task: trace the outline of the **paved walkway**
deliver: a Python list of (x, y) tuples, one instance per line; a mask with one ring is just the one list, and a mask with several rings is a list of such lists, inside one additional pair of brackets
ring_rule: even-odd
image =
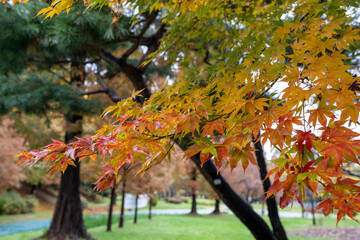
[[(24, 221), (4, 224), (0, 224), (0, 236), (3, 236), (16, 233), (43, 229), (49, 227), (51, 222), (51, 219), (44, 219), (40, 220)], [(152, 215), (181, 215), (188, 214), (190, 210), (184, 209), (155, 209), (153, 210), (152, 211)], [(197, 211), (200, 214), (209, 214), (214, 210), (212, 209), (201, 209)], [(140, 210), (139, 209), (138, 214), (148, 214), (148, 210)], [(126, 214), (124, 215), (132, 215), (135, 213), (132, 211), (128, 211), (124, 213)], [(106, 213), (101, 213), (104, 214), (108, 214)], [(102, 215), (100, 214), (95, 214), (98, 215)]]
[[(17, 222), (4, 224), (0, 224), (0, 236), (3, 236), (16, 233), (43, 229), (49, 227), (52, 219), (43, 219), (41, 220), (37, 220)], [(189, 213), (189, 209), (153, 209), (152, 212), (153, 215), (183, 215)], [(280, 211), (279, 213), (280, 217), (285, 218), (300, 218), (302, 213), (296, 212)], [(201, 209), (197, 211), (200, 214), (210, 214), (214, 209)], [(148, 214), (148, 210), (139, 210), (137, 214)], [(127, 211), (124, 215), (132, 215), (135, 213), (132, 211)], [(305, 213), (305, 218), (312, 218), (311, 214)], [(232, 214), (232, 212), (228, 210), (226, 210), (221, 212), (225, 213)], [(261, 210), (257, 209), (255, 211), (259, 214), (261, 214)], [(98, 214), (93, 215), (97, 215), (108, 214), (106, 213), (102, 213)], [(265, 210), (264, 215), (267, 215), (267, 210)]]

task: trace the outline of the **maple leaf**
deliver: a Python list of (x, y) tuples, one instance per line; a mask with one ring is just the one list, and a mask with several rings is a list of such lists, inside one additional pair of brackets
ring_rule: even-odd
[(294, 137), (298, 139), (296, 142), (298, 147), (299, 152), (302, 152), (304, 143), (306, 147), (306, 149), (309, 151), (307, 152), (311, 152), (311, 151), (313, 144), (312, 139), (314, 139), (314, 135), (312, 134), (311, 130), (305, 132), (300, 130), (296, 130), (297, 134), (298, 132), (297, 136)]
[(202, 130), (202, 136), (210, 135), (210, 136), (213, 140), (214, 136), (214, 130), (215, 130), (222, 135), (224, 135), (224, 129), (226, 129), (228, 127), (226, 123), (222, 120), (220, 119), (218, 120), (206, 123)]
[(334, 113), (331, 112), (331, 108), (327, 105), (323, 104), (319, 104), (319, 106), (315, 109), (306, 111), (310, 114), (309, 117), (308, 122), (312, 124), (314, 126), (316, 126), (316, 124), (318, 121), (321, 125), (326, 126), (327, 122), (326, 116), (332, 119), (335, 119), (335, 117)]

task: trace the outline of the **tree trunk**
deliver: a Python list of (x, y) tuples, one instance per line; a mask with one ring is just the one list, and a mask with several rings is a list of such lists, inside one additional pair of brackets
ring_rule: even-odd
[[(197, 195), (196, 192), (197, 190), (195, 186), (193, 186), (191, 187), (192, 193), (191, 191), (192, 203), (191, 210), (189, 214), (194, 215), (198, 214), (197, 213), (197, 206), (196, 199)], [(194, 183), (195, 183), (197, 176), (197, 170), (195, 166), (192, 171), (192, 178), (191, 178)]]
[(302, 211), (302, 218), (306, 217), (305, 216), (305, 208), (302, 206), (301, 205)]
[(116, 196), (115, 190), (116, 188), (116, 179), (114, 179), (114, 185), (111, 191), (111, 199), (109, 207), (108, 219), (107, 226), (107, 231), (109, 232), (111, 231), (112, 221), (112, 216), (113, 208)]
[(264, 202), (263, 200), (262, 205), (261, 215), (264, 215), (265, 211), (264, 206), (265, 208), (265, 200)]
[(80, 182), (80, 171), (79, 164), (77, 161), (76, 166), (69, 166), (65, 172), (61, 177), (61, 181), (59, 195), (57, 201), (50, 228), (45, 235), (46, 239), (51, 239), (62, 240), (69, 239), (76, 240), (82, 238), (87, 239), (91, 239), (90, 235), (87, 232), (83, 220), (82, 213), (82, 209), (79, 190)]
[(248, 204), (250, 205), (250, 199), (249, 201), (250, 197), (250, 189), (248, 188), (247, 190), (245, 199)]
[(121, 209), (120, 213), (119, 228), (122, 228), (124, 224), (124, 204), (125, 198), (126, 184), (126, 180), (125, 175), (124, 175), (122, 190), (122, 198)]
[(196, 205), (197, 207), (196, 201), (196, 191), (194, 192), (193, 190), (192, 192), (192, 196), (191, 194), (192, 199), (192, 203), (191, 210), (189, 214), (197, 215), (195, 214), (197, 214), (197, 210)]
[(139, 196), (137, 193), (135, 201), (135, 207), (134, 220), (134, 224), (138, 223), (137, 222), (137, 218), (138, 206), (138, 200)]
[(31, 184), (30, 195), (34, 195), (37, 185), (33, 184)]
[[(274, 234), (278, 240), (287, 240), (287, 238), (285, 230), (282, 225), (278, 214), (278, 210), (276, 200), (273, 196), (272, 198), (268, 198), (266, 201), (268, 210), (268, 214), (270, 219)], [(263, 152), (262, 146), (260, 141), (258, 141), (254, 143), (256, 151), (255, 152), (257, 160), (257, 163), (259, 167), (260, 175), (263, 185), (264, 193), (266, 194), (271, 185), (270, 180), (268, 177), (265, 181), (265, 179), (267, 172), (266, 164)]]
[(215, 208), (213, 212), (210, 214), (215, 215), (221, 214), (220, 213), (220, 201), (221, 200), (217, 199), (215, 201)]
[(315, 214), (314, 199), (312, 193), (310, 197), (311, 205), (312, 220), (314, 227), (316, 224), (315, 218)]
[(152, 205), (152, 197), (150, 197), (149, 202), (149, 212), (148, 219), (151, 220), (151, 219), (152, 215), (151, 217)]
[[(86, 230), (83, 219), (81, 202), (80, 197), (80, 164), (77, 159), (75, 162), (76, 167), (69, 165), (65, 172), (61, 176), (61, 180), (59, 192), (51, 224), (47, 232), (44, 236), (48, 239), (61, 240), (69, 239), (76, 240), (81, 238), (86, 239), (91, 239), (90, 235)], [(79, 136), (82, 132), (82, 116), (77, 113), (69, 112), (65, 115), (66, 122), (65, 143), (68, 143), (76, 137), (74, 136)], [(71, 82), (76, 83), (77, 87), (81, 86), (84, 80), (84, 66), (77, 64), (71, 64)]]

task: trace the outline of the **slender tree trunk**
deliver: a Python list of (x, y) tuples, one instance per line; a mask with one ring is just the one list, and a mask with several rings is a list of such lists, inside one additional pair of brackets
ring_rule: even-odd
[[(81, 239), (91, 239), (90, 235), (86, 230), (83, 219), (82, 212), (82, 207), (80, 197), (80, 164), (77, 159), (74, 166), (69, 165), (65, 172), (61, 176), (61, 180), (59, 192), (52, 220), (50, 227), (44, 237), (48, 239), (61, 240), (69, 239), (74, 240)], [(82, 116), (77, 113), (70, 112), (69, 111), (65, 117), (66, 121), (65, 144), (71, 141), (82, 133)], [(76, 84), (77, 87), (81, 86), (84, 80), (84, 66), (77, 64), (71, 64), (71, 82)]]
[[(287, 240), (287, 236), (284, 228), (281, 223), (279, 216), (278, 211), (276, 200), (273, 196), (272, 198), (268, 198), (266, 201), (268, 210), (268, 214), (270, 219), (274, 234), (278, 240)], [(258, 141), (254, 143), (256, 151), (255, 152), (260, 173), (261, 181), (262, 179), (264, 192), (266, 194), (271, 185), (270, 180), (268, 177), (265, 181), (265, 178), (267, 174), (267, 169), (265, 160), (261, 143), (262, 142)]]
[(215, 215), (221, 214), (220, 213), (220, 201), (221, 200), (217, 199), (215, 201), (215, 208), (213, 212), (210, 214)]
[[(196, 199), (197, 195), (196, 192), (197, 190), (195, 186), (193, 186), (191, 187), (192, 193), (191, 191), (192, 203), (191, 210), (189, 214), (194, 215), (198, 214), (197, 213), (197, 206)], [(194, 167), (192, 173), (192, 178), (191, 178), (194, 183), (195, 183), (197, 176), (197, 171), (196, 167)]]
[(245, 199), (248, 204), (250, 204), (250, 199), (249, 201), (250, 195), (250, 189), (248, 188), (247, 190)]
[(193, 190), (192, 193), (192, 197), (191, 195), (192, 199), (192, 205), (191, 209), (190, 214), (197, 214), (197, 211), (196, 204), (197, 206), (196, 201), (196, 191), (195, 194)]
[(265, 211), (264, 206), (265, 208), (265, 200), (264, 202), (263, 200), (262, 205), (261, 215), (264, 215)]
[(150, 221), (152, 217), (151, 213), (152, 209), (152, 197), (150, 197), (149, 202), (149, 214), (148, 217)]
[(124, 224), (124, 208), (125, 198), (126, 184), (126, 180), (125, 175), (124, 175), (122, 190), (122, 200), (120, 213), (119, 228), (122, 228)]
[(300, 207), (302, 208), (302, 218), (306, 217), (305, 216), (305, 208), (304, 207)]
[(134, 220), (134, 224), (138, 223), (137, 222), (137, 218), (138, 206), (138, 200), (139, 196), (137, 193), (135, 201), (135, 207)]
[(35, 184), (31, 184), (30, 195), (33, 195), (34, 194), (36, 189), (36, 185)]
[(312, 220), (314, 227), (316, 224), (315, 216), (315, 212), (314, 199), (312, 193), (310, 197), (311, 205)]
[(109, 207), (108, 219), (107, 226), (107, 231), (109, 232), (111, 231), (112, 221), (112, 216), (113, 208), (116, 196), (115, 190), (116, 188), (116, 179), (114, 179), (114, 185), (111, 191), (111, 199)]

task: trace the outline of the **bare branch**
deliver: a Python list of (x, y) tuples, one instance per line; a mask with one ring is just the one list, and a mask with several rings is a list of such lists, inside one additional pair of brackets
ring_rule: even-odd
[(145, 41), (146, 41), (148, 48), (148, 50), (147, 51), (137, 63), (136, 67), (142, 71), (143, 72), (145, 72), (150, 63), (144, 64), (143, 63), (147, 60), (148, 60), (149, 55), (154, 52), (157, 51), (160, 45), (160, 41), (166, 31), (166, 27), (165, 24), (162, 24), (158, 31), (154, 34), (149, 37), (147, 37)]
[(126, 97), (121, 97), (121, 96), (117, 94), (117, 92), (107, 86), (108, 85), (104, 82), (103, 78), (100, 73), (100, 61), (98, 61), (97, 67), (96, 78), (97, 76), (97, 81), (103, 89), (100, 89), (89, 92), (87, 94), (83, 94), (86, 95), (100, 93), (105, 93), (110, 97), (113, 102), (118, 102), (124, 99), (126, 99)]
[(107, 93), (106, 89), (96, 89), (98, 90), (87, 91), (89, 92), (84, 92), (81, 94), (82, 96), (87, 95), (92, 95), (100, 93)]
[(146, 20), (145, 25), (141, 31), (136, 37), (137, 38), (133, 38), (134, 42), (132, 46), (122, 55), (122, 58), (125, 60), (135, 51), (137, 50), (140, 44), (141, 40), (141, 39), (150, 26), (155, 20), (159, 12), (157, 11), (152, 11), (149, 16)]

